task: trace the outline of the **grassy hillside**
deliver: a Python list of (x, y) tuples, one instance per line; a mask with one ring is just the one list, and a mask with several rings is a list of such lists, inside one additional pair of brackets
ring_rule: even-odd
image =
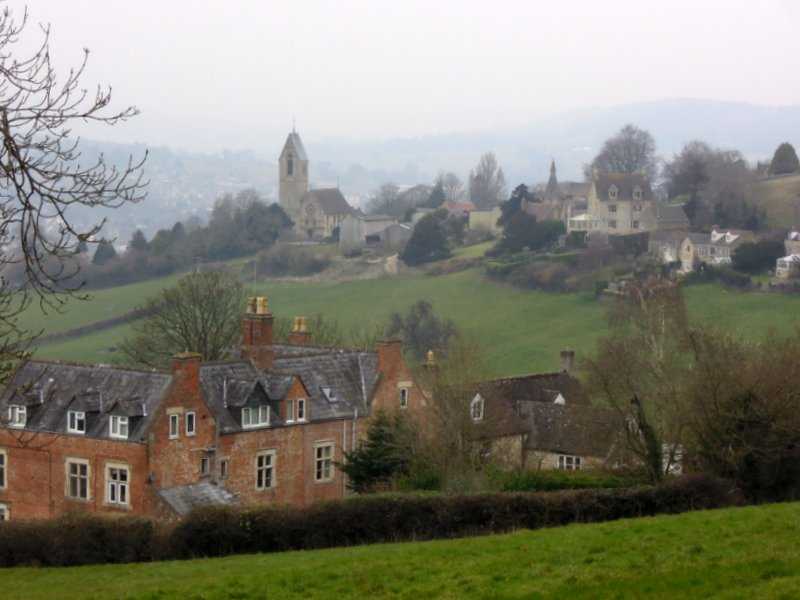
[(767, 212), (768, 222), (773, 227), (789, 227), (794, 225), (800, 226), (800, 174), (791, 176), (779, 177), (760, 181), (753, 186), (753, 196), (757, 204)]
[(364, 598), (542, 598), (737, 598), (784, 599), (800, 597), (800, 550), (796, 542), (800, 526), (800, 503), (699, 512), (590, 525), (579, 525), (487, 537), (433, 542), (398, 544), (178, 562), (55, 569), (0, 569), (3, 598), (34, 600), (57, 597), (67, 600), (75, 598), (175, 598), (220, 599), (279, 598), (283, 599)]

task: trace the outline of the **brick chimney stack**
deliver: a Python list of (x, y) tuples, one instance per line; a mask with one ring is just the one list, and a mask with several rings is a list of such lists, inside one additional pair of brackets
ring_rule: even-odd
[(311, 334), (308, 330), (308, 327), (306, 317), (302, 316), (294, 317), (293, 327), (288, 337), (288, 343), (292, 345), (300, 345), (298, 346), (308, 345), (311, 341)]
[(242, 345), (242, 357), (249, 360), (260, 370), (269, 370), (272, 366), (274, 357), (273, 342), (273, 327), (274, 317), (269, 311), (267, 297), (253, 297), (248, 300), (247, 310), (242, 319), (243, 340)]
[(378, 367), (378, 371), (383, 374), (393, 374), (399, 369), (402, 363), (402, 341), (397, 339), (392, 339), (377, 342)]
[(200, 394), (200, 369), (203, 356), (198, 353), (187, 351), (174, 355), (172, 359), (172, 373), (175, 380), (175, 384), (183, 393), (196, 394)]
[(574, 369), (575, 355), (575, 350), (565, 349), (560, 352), (561, 366), (561, 371), (565, 373), (570, 373)]

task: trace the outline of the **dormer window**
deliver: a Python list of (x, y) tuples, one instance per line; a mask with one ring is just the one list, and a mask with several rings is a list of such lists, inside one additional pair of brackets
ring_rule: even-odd
[(9, 426), (16, 428), (23, 428), (26, 426), (27, 418), (27, 407), (23, 405), (10, 405), (8, 412), (9, 412), (8, 416)]
[(297, 421), (302, 422), (306, 421), (306, 399), (297, 399)]
[(618, 196), (618, 189), (615, 185), (611, 185), (609, 188), (608, 192), (608, 196), (610, 200), (616, 200)]
[(478, 393), (473, 399), (470, 404), (470, 415), (473, 421), (477, 422), (483, 420), (484, 416), (484, 399)]
[(323, 394), (328, 402), (336, 402), (339, 400), (336, 396), (335, 390), (329, 387), (323, 387), (322, 390)]
[(86, 431), (86, 416), (84, 411), (68, 411), (68, 418), (67, 429), (68, 433), (71, 433), (83, 435)]
[(293, 423), (295, 419), (294, 408), (294, 399), (287, 399), (286, 404), (286, 423)]
[(252, 428), (265, 426), (269, 426), (270, 422), (270, 409), (269, 405), (263, 404), (256, 407), (246, 407), (242, 409), (242, 428)]
[(120, 416), (112, 415), (110, 418), (110, 437), (117, 439), (128, 439), (129, 431), (129, 418), (126, 416)]
[(640, 201), (642, 198), (642, 190), (638, 186), (634, 188), (633, 193), (633, 199), (636, 201)]

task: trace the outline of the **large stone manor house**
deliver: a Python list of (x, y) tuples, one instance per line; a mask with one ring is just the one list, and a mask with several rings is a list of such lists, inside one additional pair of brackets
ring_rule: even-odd
[(310, 162), (299, 134), (294, 130), (289, 133), (279, 158), (279, 203), (293, 221), (296, 235), (302, 239), (321, 239), (332, 236), (347, 216), (355, 213), (338, 188), (327, 188), (309, 189), (309, 172)]

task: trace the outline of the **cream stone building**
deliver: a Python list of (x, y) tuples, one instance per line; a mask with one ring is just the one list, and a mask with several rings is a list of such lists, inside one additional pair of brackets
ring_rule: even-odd
[(587, 196), (587, 212), (569, 219), (568, 231), (585, 231), (590, 234), (594, 232), (612, 235), (639, 233), (645, 231), (654, 231), (658, 229), (658, 217), (656, 201), (647, 177), (639, 173), (605, 173), (595, 172)]
[(293, 130), (288, 136), (279, 158), (279, 203), (293, 221), (295, 233), (298, 237), (305, 239), (320, 239), (333, 236), (347, 216), (355, 212), (338, 188), (309, 189), (309, 159), (299, 134)]

